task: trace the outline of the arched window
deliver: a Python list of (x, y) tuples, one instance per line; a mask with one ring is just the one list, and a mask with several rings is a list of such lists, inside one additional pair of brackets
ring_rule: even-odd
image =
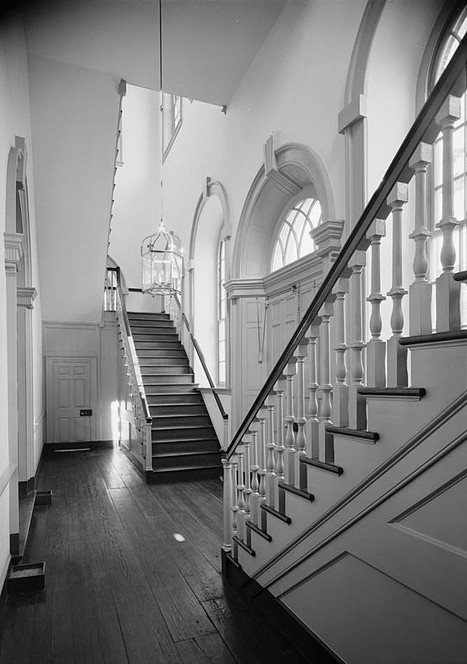
[(226, 386), (226, 329), (227, 303), (225, 287), (226, 269), (226, 240), (221, 240), (219, 244), (217, 272), (217, 293), (218, 325), (218, 374), (217, 378), (218, 386)]
[[(467, 228), (466, 224), (467, 196), (467, 96), (464, 92), (461, 101), (461, 117), (455, 122), (453, 134), (454, 169), (454, 215), (459, 224), (454, 233), (454, 240), (456, 248), (456, 264), (455, 271), (465, 269), (467, 265)], [(443, 151), (443, 137), (441, 131), (434, 144), (432, 171), (432, 198), (430, 207), (431, 211), (432, 248), (431, 253), (432, 257), (439, 257), (442, 243), (442, 231), (436, 226), (442, 217)], [(467, 7), (449, 27), (445, 32), (433, 59), (429, 81), (428, 90), (432, 89), (440, 77), (467, 31)], [(438, 258), (430, 263), (431, 280), (435, 278), (441, 271), (441, 266)]]
[(322, 215), (320, 202), (315, 198), (310, 197), (300, 200), (289, 209), (280, 227), (274, 247), (272, 255), (271, 271), (277, 270), (313, 252), (315, 248), (310, 232), (321, 223)]

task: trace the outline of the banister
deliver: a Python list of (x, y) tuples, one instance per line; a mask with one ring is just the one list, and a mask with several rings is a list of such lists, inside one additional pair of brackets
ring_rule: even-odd
[[(127, 337), (132, 340), (132, 335), (129, 321), (124, 301), (121, 283), (120, 267), (115, 268), (117, 276), (117, 290), (121, 305), (124, 330)], [(143, 412), (147, 424), (152, 423), (152, 418), (150, 414), (149, 408), (143, 386), (138, 384), (142, 404)], [(136, 357), (132, 357), (133, 364), (137, 366), (138, 362)], [(131, 347), (130, 345), (130, 350), (134, 350)]]
[[(216, 389), (216, 386), (213, 380), (205, 359), (204, 355), (196, 339), (192, 333), (187, 319), (185, 314), (182, 312), (182, 319), (195, 349), (213, 393), (217, 405), (224, 421), (228, 420), (228, 415), (225, 410)], [(174, 298), (181, 312), (181, 304), (176, 294)]]
[[(414, 172), (408, 166), (409, 159), (421, 141), (433, 142), (440, 129), (435, 125), (435, 117), (449, 93), (464, 93), (466, 88), (465, 81), (465, 66), (467, 58), (467, 36), (465, 36), (453, 56), (431, 93), (397, 152), (379, 186), (375, 191), (358, 221), (351, 231), (345, 243), (311, 303), (240, 426), (225, 453), (226, 458), (230, 459), (249, 428), (261, 406), (280, 378), (295, 349), (318, 314), (321, 308), (330, 295), (339, 277), (344, 274), (349, 260), (356, 250), (366, 250), (369, 245), (366, 234), (375, 217), (386, 218), (390, 212), (386, 200), (397, 181), (409, 182)], [(459, 84), (459, 90), (453, 90), (455, 84)]]

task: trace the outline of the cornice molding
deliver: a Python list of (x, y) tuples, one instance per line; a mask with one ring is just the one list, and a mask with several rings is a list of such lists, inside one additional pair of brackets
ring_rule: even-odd
[(22, 306), (28, 309), (34, 309), (33, 303), (37, 296), (37, 290), (33, 287), (17, 287), (17, 305)]
[(238, 279), (232, 279), (225, 283), (225, 287), (228, 299), (230, 300), (245, 297), (265, 297), (263, 278), (248, 278), (246, 279), (240, 278)]

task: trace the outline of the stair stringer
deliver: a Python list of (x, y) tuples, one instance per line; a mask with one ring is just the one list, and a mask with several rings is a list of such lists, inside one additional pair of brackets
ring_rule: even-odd
[[(280, 600), (297, 618), (345, 661), (365, 664), (425, 661), (460, 661), (467, 648), (467, 531), (460, 507), (467, 497), (467, 473), (465, 460), (467, 451), (467, 395), (465, 391), (442, 413), (403, 446), (342, 501), (338, 509), (331, 510), (286, 548), (286, 555), (280, 554), (265, 564), (259, 548), (267, 549), (269, 543), (256, 537), (252, 545), (257, 553), (255, 559), (239, 548), (239, 561), (246, 573)], [(293, 513), (301, 509), (298, 496), (290, 496), (287, 512)], [(423, 524), (414, 528), (413, 519)]]

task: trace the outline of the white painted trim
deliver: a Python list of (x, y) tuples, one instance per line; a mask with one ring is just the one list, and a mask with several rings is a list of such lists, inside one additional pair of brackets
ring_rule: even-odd
[(43, 422), (45, 418), (46, 414), (46, 410), (44, 409), (41, 413), (38, 418), (34, 420), (34, 433), (35, 435), (37, 431)]
[(57, 321), (43, 320), (43, 327), (60, 328), (79, 328), (86, 329), (99, 328), (99, 322), (84, 322), (62, 321)]
[(0, 475), (0, 496), (1, 496), (10, 482), (11, 478), (18, 468), (17, 464), (9, 464)]

